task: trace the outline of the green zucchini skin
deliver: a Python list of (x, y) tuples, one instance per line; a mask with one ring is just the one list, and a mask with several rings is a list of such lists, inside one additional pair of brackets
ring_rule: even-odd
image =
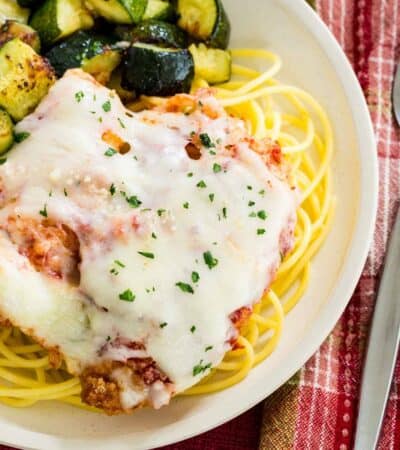
[(154, 19), (169, 22), (174, 22), (177, 18), (174, 7), (168, 1), (164, 0), (149, 0), (146, 10), (141, 20), (147, 20)]
[(18, 4), (22, 7), (27, 8), (37, 8), (42, 2), (43, 4), (43, 0), (17, 0)]
[(143, 94), (147, 95), (164, 96), (168, 96), (184, 92), (189, 92), (194, 76), (194, 65), (193, 58), (188, 49), (171, 50), (142, 44), (135, 44), (128, 49), (122, 68), (122, 79), (121, 84), (123, 88), (135, 91), (137, 95)]
[(0, 155), (4, 154), (12, 145), (14, 141), (14, 137), (13, 128), (14, 128), (13, 123), (8, 113), (4, 110), (0, 108)]
[(230, 40), (231, 28), (230, 22), (221, 0), (215, 0), (217, 5), (217, 19), (215, 24), (214, 29), (209, 39), (207, 39), (206, 44), (210, 47), (225, 49), (227, 49)]
[(157, 20), (152, 19), (150, 20), (144, 21), (134, 28), (121, 26), (117, 27), (115, 31), (118, 37), (123, 40), (133, 42), (141, 42), (155, 44), (163, 47), (180, 48), (186, 48), (188, 44), (188, 39), (186, 33), (175, 25)]
[(58, 77), (62, 76), (66, 70), (73, 68), (81, 67), (84, 61), (89, 60), (101, 54), (106, 49), (116, 41), (108, 36), (85, 31), (78, 31), (61, 43), (52, 47), (45, 55), (53, 67)]
[(7, 20), (0, 28), (0, 47), (2, 46), (7, 42), (15, 38), (18, 38), (25, 43), (29, 45), (38, 53), (40, 52), (40, 47), (41, 47), (39, 35), (33, 28), (28, 25), (17, 22), (18, 21)]

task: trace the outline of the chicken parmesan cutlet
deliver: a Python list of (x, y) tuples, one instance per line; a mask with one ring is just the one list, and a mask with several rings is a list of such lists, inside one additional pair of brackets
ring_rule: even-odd
[(289, 180), (289, 172), (278, 145), (268, 140), (258, 141), (249, 136), (244, 122), (228, 115), (209, 91), (199, 91), (196, 96), (180, 95), (170, 98), (161, 107), (135, 113), (124, 108), (117, 95), (80, 70), (72, 70), (57, 81), (35, 112), (21, 121), (16, 128), (20, 140), (0, 167), (0, 315), (60, 358), (51, 358), (54, 365), (65, 362), (68, 371), (81, 379), (83, 401), (110, 414), (125, 413), (145, 405), (158, 408), (169, 403), (170, 398), (197, 383), (221, 362), (226, 352), (235, 346), (241, 327), (246, 323), (254, 306), (273, 281), (282, 257), (292, 248), (298, 195)]

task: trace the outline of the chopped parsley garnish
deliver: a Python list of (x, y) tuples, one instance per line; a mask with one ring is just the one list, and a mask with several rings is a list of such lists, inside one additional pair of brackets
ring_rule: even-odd
[(258, 229), (257, 230), (257, 235), (261, 235), (265, 234), (266, 230), (262, 228)]
[(14, 134), (14, 139), (16, 143), (20, 143), (25, 140), (31, 135), (29, 134), (31, 133), (22, 131)]
[(7, 160), (7, 158), (0, 158), (0, 165), (3, 165)]
[(201, 142), (204, 147), (208, 148), (215, 147), (215, 146), (211, 140), (208, 134), (206, 133), (201, 133), (199, 136)]
[(205, 353), (206, 352), (212, 349), (213, 347), (211, 344), (209, 347), (208, 345), (205, 349)]
[(221, 144), (222, 143), (222, 139), (221, 138), (217, 138), (216, 141), (217, 144)]
[(208, 252), (203, 253), (203, 258), (205, 263), (209, 268), (210, 270), (218, 264), (218, 259), (214, 258), (209, 250)]
[(151, 235), (153, 239), (157, 239), (157, 237), (155, 233), (153, 231)]
[(265, 190), (263, 189), (259, 191), (259, 195), (261, 195), (261, 196), (265, 195)]
[(192, 177), (193, 176), (193, 172), (189, 172), (187, 175), (187, 177)]
[(210, 150), (209, 153), (214, 156), (215, 154), (216, 156), (216, 152), (214, 150)]
[(109, 147), (104, 154), (106, 156), (110, 157), (117, 153), (118, 152), (114, 149), (110, 147)]
[[(114, 260), (114, 264), (122, 268), (123, 268), (127, 267), (122, 262), (118, 260)], [(110, 273), (114, 275), (118, 275), (119, 273), (119, 272), (114, 266), (112, 269), (111, 267)]]
[(194, 271), (193, 271), (191, 275), (191, 278), (194, 283), (197, 283), (199, 281), (200, 277), (198, 273)]
[(249, 217), (253, 217), (251, 218), (257, 217), (257, 214), (255, 212), (251, 212), (249, 215)]
[(154, 286), (150, 289), (151, 288), (147, 288), (145, 289), (147, 293), (155, 292), (155, 287)]
[(194, 291), (191, 285), (183, 282), (177, 282), (175, 285), (180, 288), (183, 292), (187, 293), (194, 294)]
[(44, 204), (44, 208), (38, 212), (40, 213), (38, 214), (42, 215), (42, 216), (47, 218), (48, 217), (47, 208), (47, 204)]
[(205, 182), (202, 180), (201, 181), (197, 183), (196, 187), (201, 188), (205, 188), (207, 187)]
[(166, 322), (164, 322), (160, 324), (160, 328), (163, 328), (167, 326), (169, 324)]
[(252, 190), (253, 189), (252, 186), (248, 185), (247, 188), (248, 190)]
[(128, 197), (125, 192), (121, 191), (121, 195), (125, 197), (126, 201), (129, 203), (132, 208), (138, 208), (142, 203), (138, 198), (138, 197), (134, 195)]
[(255, 202), (253, 201), (249, 201), (248, 204), (249, 207), (251, 207), (255, 205)]
[(106, 101), (106, 102), (102, 104), (102, 108), (104, 111), (105, 112), (109, 112), (111, 109), (111, 104), (109, 100)]
[(102, 117), (98, 117), (98, 122), (102, 123), (103, 120)]
[(188, 209), (189, 208), (189, 204), (190, 203), (186, 202), (183, 204), (183, 208)]
[(52, 197), (53, 193), (52, 190), (51, 190), (48, 195), (50, 196), (48, 197)]
[(195, 332), (196, 328), (196, 326), (194, 325), (190, 328), (190, 332), (193, 333)]
[(108, 343), (111, 339), (111, 336), (107, 336), (106, 340)]
[(110, 273), (114, 275), (118, 275), (119, 273), (119, 271), (117, 269), (113, 268), (111, 268), (110, 271)]
[(164, 209), (158, 209), (157, 212), (158, 216), (160, 217), (167, 211)]
[(221, 172), (222, 168), (220, 164), (214, 163), (213, 167), (213, 171), (214, 173), (218, 173)]
[(137, 253), (145, 257), (150, 259), (154, 259), (155, 257), (153, 253), (148, 252), (138, 251)]
[(75, 93), (75, 98), (78, 103), (82, 100), (84, 96), (84, 92), (83, 91), (79, 91)]
[(118, 119), (117, 119), (119, 123), (122, 128), (126, 128), (125, 125), (119, 117)]
[(209, 196), (210, 203), (211, 202), (215, 201), (214, 200), (214, 196), (215, 197), (214, 193), (210, 193)]
[(227, 218), (227, 209), (225, 206), (222, 210), (223, 216), (225, 218)]
[(130, 289), (128, 289), (126, 290), (120, 294), (119, 295), (119, 299), (123, 301), (129, 302), (133, 302), (134, 301), (136, 296), (134, 295)]
[(200, 363), (193, 367), (193, 376), (196, 376), (202, 373), (211, 368), (211, 363), (210, 363), (203, 365), (203, 360), (200, 360)]
[(193, 131), (191, 131), (190, 136), (193, 137), (197, 134), (196, 133), (193, 129)]
[(67, 198), (68, 194), (68, 193), (65, 187), (64, 186), (63, 193), (64, 191), (64, 196), (66, 196)]
[(114, 183), (112, 183), (109, 189), (110, 194), (113, 196), (115, 194), (116, 190)]
[(263, 220), (266, 220), (267, 216), (268, 217), (267, 213), (263, 210), (261, 210), (257, 212), (258, 219), (259, 218)]
[(124, 265), (126, 264), (124, 264), (120, 261), (119, 260), (115, 260), (114, 263), (119, 266), (123, 268), (127, 267)]

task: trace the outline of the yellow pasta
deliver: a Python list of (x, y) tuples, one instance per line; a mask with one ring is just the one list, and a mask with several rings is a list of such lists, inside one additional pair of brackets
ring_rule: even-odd
[[(283, 332), (285, 315), (294, 307), (307, 289), (313, 257), (323, 243), (329, 230), (334, 211), (334, 199), (331, 192), (330, 165), (333, 152), (333, 136), (329, 120), (323, 108), (306, 92), (294, 86), (282, 84), (273, 78), (281, 68), (280, 58), (271, 52), (253, 49), (231, 50), (235, 62), (232, 69), (234, 79), (216, 88), (217, 96), (229, 113), (244, 119), (250, 132), (258, 139), (269, 138), (277, 141), (291, 166), (293, 182), (299, 189), (301, 197), (295, 234), (296, 242), (293, 250), (282, 262), (273, 285), (255, 307), (248, 323), (242, 330), (235, 349), (228, 352), (221, 364), (199, 383), (180, 395), (196, 395), (219, 391), (241, 381), (253, 367), (267, 358), (275, 349)], [(0, 331), (0, 402), (13, 407), (27, 407), (44, 400), (56, 400), (92, 411), (96, 409), (83, 404), (80, 399), (80, 380), (70, 375), (63, 369), (55, 370), (49, 364), (47, 352), (17, 329), (3, 327)], [(244, 58), (257, 64), (266, 62), (270, 65), (263, 73), (242, 63)], [(196, 79), (192, 89), (209, 86), (204, 80)], [(146, 100), (142, 100), (135, 106), (139, 110), (146, 104)]]

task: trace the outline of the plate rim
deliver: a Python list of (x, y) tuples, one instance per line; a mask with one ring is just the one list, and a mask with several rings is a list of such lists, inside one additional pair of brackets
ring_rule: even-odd
[[(327, 337), (333, 329), (349, 302), (358, 282), (368, 256), (374, 233), (378, 205), (379, 183), (378, 158), (373, 127), (367, 104), (359, 82), (344, 52), (335, 38), (318, 14), (305, 1), (280, 0), (285, 9), (296, 15), (307, 29), (318, 41), (321, 48), (335, 66), (336, 73), (344, 91), (348, 96), (348, 103), (354, 120), (358, 144), (364, 145), (363, 154), (369, 158), (360, 158), (360, 192), (359, 213), (354, 226), (354, 235), (358, 238), (352, 240), (343, 266), (341, 278), (330, 293), (328, 304), (313, 328), (306, 333), (302, 341), (304, 351), (296, 354), (282, 370), (281, 382), (276, 382), (267, 389), (261, 389), (240, 407), (235, 408), (219, 420), (201, 424), (195, 431), (193, 427), (176, 438), (175, 432), (160, 433), (159, 437), (153, 435), (152, 444), (153, 448), (179, 442), (201, 434), (228, 422), (256, 405), (281, 386), (288, 380), (306, 363), (322, 344), (321, 336)], [(19, 428), (13, 425), (7, 425), (7, 429), (0, 439), (1, 444), (22, 448), (41, 449), (71, 449), (83, 444), (87, 448), (106, 448), (93, 441), (79, 438), (71, 439), (61, 438), (38, 432), (25, 430), (23, 437), (19, 432)], [(151, 448), (145, 445), (129, 442), (123, 443), (118, 437), (110, 439), (104, 438), (104, 444), (112, 446), (118, 445), (121, 450), (135, 449), (142, 450)], [(351, 262), (352, 271), (347, 269)], [(14, 441), (17, 435), (19, 442)]]

